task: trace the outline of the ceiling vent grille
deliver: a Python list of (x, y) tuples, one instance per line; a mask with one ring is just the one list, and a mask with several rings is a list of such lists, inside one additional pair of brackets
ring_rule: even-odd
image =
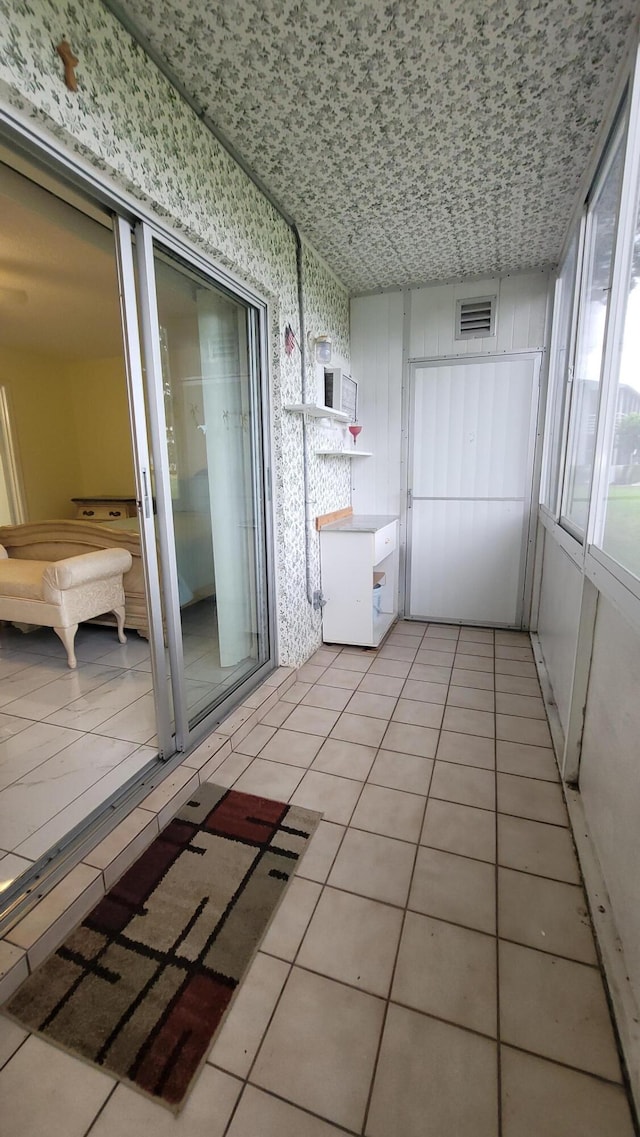
[(488, 297), (476, 297), (457, 301), (456, 308), (456, 339), (482, 338), (495, 336), (496, 296)]

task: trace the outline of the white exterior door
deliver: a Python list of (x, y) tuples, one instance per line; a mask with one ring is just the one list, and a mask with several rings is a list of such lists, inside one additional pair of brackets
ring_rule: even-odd
[(409, 442), (409, 502), (407, 534), (407, 613), (410, 617), (513, 627), (522, 625), (540, 358), (533, 354), (412, 365)]

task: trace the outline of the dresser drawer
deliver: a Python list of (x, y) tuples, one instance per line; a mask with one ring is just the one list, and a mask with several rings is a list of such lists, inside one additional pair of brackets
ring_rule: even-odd
[(76, 513), (76, 518), (95, 521), (111, 521), (127, 517), (128, 513), (126, 506), (121, 506), (87, 505), (78, 507)]
[(376, 532), (374, 538), (374, 564), (377, 564), (395, 550), (397, 542), (397, 522), (393, 521)]

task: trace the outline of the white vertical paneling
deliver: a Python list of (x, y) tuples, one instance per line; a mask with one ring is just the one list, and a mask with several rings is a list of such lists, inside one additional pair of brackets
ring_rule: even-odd
[(479, 363), (416, 369), (414, 405), (415, 436), (412, 486), (414, 497), (524, 497), (528, 470), (526, 462), (529, 436), (533, 366), (531, 359), (489, 360)]
[[(541, 350), (544, 346), (545, 313), (548, 277), (544, 271), (503, 277), (431, 286), (411, 291), (411, 325), (409, 343), (409, 357), (418, 359), (486, 353), (499, 353), (524, 350)], [(455, 339), (456, 300), (491, 295), (498, 296), (496, 337), (460, 340)]]
[(606, 883), (624, 955), (625, 968), (638, 1006), (640, 1002), (640, 825), (640, 787), (639, 762), (640, 713), (638, 707), (638, 677), (640, 673), (640, 639), (637, 632), (601, 594), (599, 601), (585, 720), (580, 777), (580, 790), (591, 837)]
[(517, 622), (520, 598), (520, 566), (525, 504), (515, 501), (415, 501), (413, 507), (410, 564), (410, 611), (412, 616), (493, 625), (512, 625)]
[(358, 418), (364, 429), (358, 440), (363, 450), (373, 451), (374, 457), (352, 462), (352, 503), (355, 512), (367, 514), (386, 513), (398, 516), (400, 509), (402, 369), (403, 295), (399, 292), (356, 298), (351, 301), (351, 351), (352, 373), (358, 380)]
[(541, 647), (563, 730), (566, 736), (569, 716), (574, 657), (576, 648), (582, 588), (582, 574), (578, 567), (556, 542), (548, 532), (545, 542), (538, 621), (538, 631)]
[(532, 274), (525, 274), (503, 278), (500, 282), (498, 298), (497, 335), (494, 350), (501, 352), (520, 350), (538, 350), (544, 346), (545, 318), (548, 284), (548, 275), (545, 271)]
[(423, 289), (411, 290), (409, 294), (410, 310), (409, 356), (419, 358), (432, 358), (451, 353), (443, 349), (443, 336), (446, 341), (449, 337), (449, 330), (455, 317), (455, 303), (451, 285), (435, 285)]

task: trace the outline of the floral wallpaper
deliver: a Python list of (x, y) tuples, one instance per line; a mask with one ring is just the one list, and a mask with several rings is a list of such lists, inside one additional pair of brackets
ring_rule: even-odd
[[(207, 252), (269, 298), (271, 309), (271, 401), (274, 447), (274, 480), (276, 504), (276, 561), (280, 662), (291, 665), (302, 663), (321, 641), (320, 617), (307, 604), (305, 574), (305, 515), (302, 470), (302, 425), (300, 416), (283, 411), (283, 404), (301, 399), (300, 355), (297, 349), (288, 357), (281, 343), (287, 323), (299, 334), (295, 242), (287, 225), (99, 0), (83, 0), (82, 4), (59, 0), (0, 0), (0, 104), (34, 120), (66, 150), (78, 153), (202, 247)], [(305, 307), (312, 325), (331, 335), (346, 363), (349, 349), (348, 298), (345, 290), (309, 246), (304, 249)], [(312, 458), (310, 464), (310, 493), (314, 514), (350, 504), (350, 477), (348, 460)], [(67, 37), (79, 59), (77, 93), (67, 91), (54, 45)], [(324, 438), (321, 426), (309, 429), (310, 451)], [(318, 588), (317, 537), (313, 535), (313, 585)]]
[(325, 0), (119, 0), (125, 10), (204, 109), (290, 213), (353, 293), (473, 274), (491, 276), (557, 261), (574, 198), (638, 10), (635, 0)]

